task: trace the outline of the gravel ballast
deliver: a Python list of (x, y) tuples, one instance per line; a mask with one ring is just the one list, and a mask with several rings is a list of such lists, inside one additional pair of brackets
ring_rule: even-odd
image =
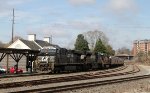
[[(150, 78), (146, 79), (144, 79), (135, 81), (127, 82), (118, 83), (106, 85), (93, 87), (89, 87), (75, 90), (65, 91), (64, 92), (62, 91), (61, 93), (142, 93), (140, 92), (146, 93), (150, 93)], [(65, 82), (52, 84), (40, 85), (32, 86), (28, 86), (17, 88), (4, 89), (0, 90), (0, 93), (9, 92), (19, 91), (29, 89), (29, 90), (32, 89), (36, 89), (53, 86), (63, 85), (76, 83), (80, 83), (81, 81), (75, 81), (73, 82)], [(149, 74), (150, 70), (150, 67), (148, 66), (143, 66), (141, 65), (140, 67), (142, 71), (136, 74), (131, 74), (127, 76), (134, 76), (138, 74), (139, 75)], [(104, 80), (108, 78), (102, 78), (104, 79), (99, 79), (83, 80), (82, 82), (86, 82), (90, 81), (90, 82), (94, 81), (93, 82), (101, 80), (103, 81)], [(109, 79), (122, 78), (126, 76), (124, 75), (122, 76), (109, 77)], [(24, 78), (19, 78), (22, 79)], [(12, 81), (14, 81), (13, 79)]]
[(135, 81), (125, 82), (113, 84), (100, 86), (95, 87), (85, 88), (76, 90), (72, 90), (63, 92), (60, 93), (150, 93), (150, 78), (146, 79), (144, 79)]
[[(60, 93), (150, 93), (150, 78), (146, 78), (148, 79), (144, 79), (133, 81), (125, 82), (112, 84), (100, 86), (94, 87), (85, 88), (81, 89), (73, 90), (62, 92)], [(150, 66), (146, 66), (140, 65), (139, 66), (142, 71), (141, 70), (140, 74), (150, 74)]]

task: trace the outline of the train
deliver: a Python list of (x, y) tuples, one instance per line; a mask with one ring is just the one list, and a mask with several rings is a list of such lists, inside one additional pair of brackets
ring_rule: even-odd
[(97, 52), (84, 51), (74, 50), (69, 50), (65, 48), (61, 48), (57, 49), (53, 48), (45, 48), (41, 49), (39, 54), (38, 56), (38, 60), (36, 64), (36, 71), (39, 72), (45, 72), (58, 73), (66, 71), (68, 72), (75, 71), (82, 71), (95, 70), (100, 69), (113, 67), (117, 66), (121, 66), (124, 65), (124, 60), (121, 59), (117, 57), (113, 56), (109, 56), (103, 53)]

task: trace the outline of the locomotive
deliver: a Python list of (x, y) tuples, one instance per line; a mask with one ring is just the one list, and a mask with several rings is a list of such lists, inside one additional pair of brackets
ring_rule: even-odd
[(39, 55), (38, 54), (38, 59), (36, 68), (37, 72), (48, 72), (57, 73), (67, 71), (85, 71), (89, 70), (98, 69), (106, 68), (114, 66), (119, 66), (124, 64), (123, 60), (117, 57), (111, 57), (110, 59), (110, 56), (102, 54), (103, 53), (98, 53), (87, 51), (69, 50), (68, 50), (64, 48), (55, 49), (53, 48), (43, 48), (45, 49), (41, 49)]

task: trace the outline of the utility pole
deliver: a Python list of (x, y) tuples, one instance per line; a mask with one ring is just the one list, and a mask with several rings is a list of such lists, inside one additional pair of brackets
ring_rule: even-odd
[(12, 42), (13, 44), (14, 32), (14, 25), (15, 23), (14, 22), (15, 18), (14, 20), (15, 14), (14, 13), (14, 9), (13, 7), (13, 12), (12, 25)]
[(51, 38), (51, 41), (50, 41), (52, 45), (52, 34), (50, 38)]

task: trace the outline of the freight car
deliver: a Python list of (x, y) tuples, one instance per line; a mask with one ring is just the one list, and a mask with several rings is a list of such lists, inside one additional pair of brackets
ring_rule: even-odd
[[(57, 73), (65, 71), (84, 71), (88, 70), (99, 69), (112, 66), (117, 66), (119, 61), (117, 57), (112, 57), (110, 60), (109, 56), (107, 56), (101, 53), (93, 53), (89, 51), (82, 51), (72, 50), (68, 50), (64, 48), (56, 49), (44, 48), (46, 49), (41, 49), (41, 51), (38, 57), (37, 65), (36, 67), (36, 71), (38, 72), (42, 71), (43, 72), (52, 72)], [(120, 64), (120, 65), (122, 64), (123, 66), (122, 60)], [(117, 61), (116, 63), (113, 61)]]

